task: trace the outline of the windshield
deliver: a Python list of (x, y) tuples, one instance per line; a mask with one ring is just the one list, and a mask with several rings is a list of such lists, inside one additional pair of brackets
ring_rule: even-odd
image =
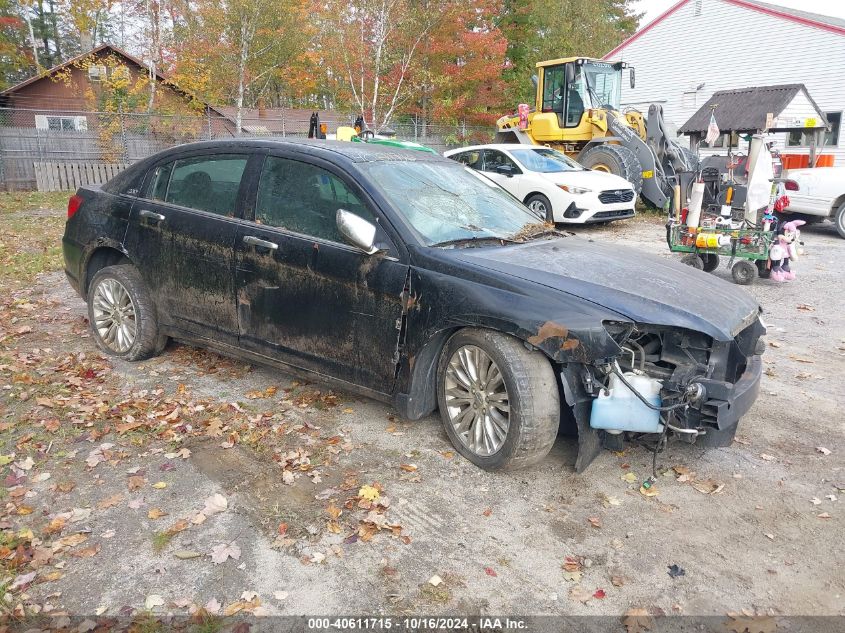
[(361, 165), (384, 196), (415, 230), (425, 244), (430, 245), (457, 240), (477, 238), (507, 239), (518, 233), (528, 225), (537, 223), (539, 219), (517, 200), (486, 177), (456, 163), (411, 162), (385, 161), (366, 163)]
[(548, 148), (537, 148), (535, 149), (526, 149), (510, 150), (510, 153), (527, 169), (531, 171), (545, 173), (554, 173), (570, 171), (580, 171), (586, 169), (578, 163), (559, 151)]
[(585, 103), (589, 102), (593, 108), (599, 108), (608, 105), (615, 110), (619, 110), (621, 99), (621, 71), (610, 64), (601, 62), (584, 61), (583, 68), (586, 79), (588, 99), (584, 99)]

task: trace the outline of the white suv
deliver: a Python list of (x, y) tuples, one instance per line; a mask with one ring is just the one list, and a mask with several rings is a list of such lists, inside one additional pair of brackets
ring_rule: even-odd
[(636, 194), (631, 183), (621, 177), (608, 173), (589, 170), (559, 151), (547, 147), (515, 144), (488, 144), (447, 151), (443, 155), (477, 170), (498, 184), (537, 213), (555, 223), (581, 224), (611, 221), (633, 217)]

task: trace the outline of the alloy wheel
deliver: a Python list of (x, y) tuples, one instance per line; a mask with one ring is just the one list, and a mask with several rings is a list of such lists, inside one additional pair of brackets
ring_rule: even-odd
[(94, 292), (92, 307), (95, 328), (100, 338), (106, 346), (115, 352), (122, 354), (129, 350), (134, 343), (137, 335), (137, 327), (135, 307), (131, 297), (125, 287), (115, 279), (106, 278), (99, 283)]
[(461, 443), (478, 456), (488, 457), (499, 451), (507, 438), (510, 425), (509, 399), (503, 376), (493, 359), (481, 348), (471, 345), (459, 347), (452, 355), (445, 370), (445, 403), (450, 422)]
[(536, 213), (541, 215), (545, 217), (547, 211), (546, 206), (541, 200), (533, 200), (528, 204), (528, 208)]

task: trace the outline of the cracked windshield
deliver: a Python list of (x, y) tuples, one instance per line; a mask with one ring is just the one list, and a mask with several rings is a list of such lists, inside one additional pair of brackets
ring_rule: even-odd
[(514, 198), (486, 178), (458, 165), (421, 162), (392, 162), (370, 163), (365, 168), (382, 192), (395, 206), (415, 230), (426, 245), (433, 245), (460, 240), (499, 238), (510, 239), (528, 225), (537, 224), (538, 218)]

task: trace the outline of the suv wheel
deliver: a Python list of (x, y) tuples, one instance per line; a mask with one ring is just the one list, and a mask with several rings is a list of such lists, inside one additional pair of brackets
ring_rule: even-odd
[(528, 350), (522, 342), (512, 337), (488, 330), (465, 329), (458, 332), (449, 340), (442, 353), (438, 369), (438, 401), (446, 432), (458, 452), (475, 464), (487, 470), (515, 469), (539, 462), (547, 455), (556, 439), (560, 416), (559, 390), (551, 364), (541, 352)]
[(132, 265), (116, 265), (103, 268), (95, 274), (88, 291), (88, 314), (93, 337), (98, 347), (106, 353), (129, 361), (142, 360), (158, 354), (165, 348), (167, 337), (159, 334), (154, 305), (137, 270)]

